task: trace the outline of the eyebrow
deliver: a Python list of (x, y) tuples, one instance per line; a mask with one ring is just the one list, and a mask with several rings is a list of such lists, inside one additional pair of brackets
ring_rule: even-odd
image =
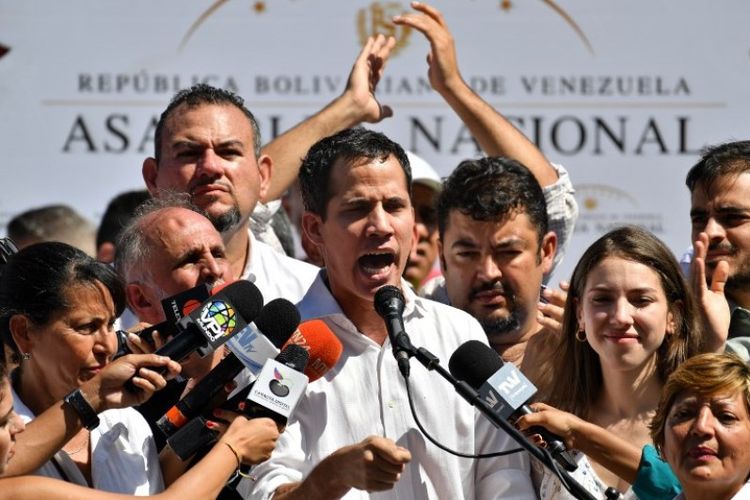
[[(652, 293), (657, 292), (657, 289), (652, 287), (640, 287), (636, 288), (627, 290), (627, 293), (631, 293), (635, 292), (639, 293), (652, 292)], [(590, 288), (589, 292), (594, 291), (609, 291), (613, 288), (603, 284), (598, 284), (600, 285), (595, 285)]]

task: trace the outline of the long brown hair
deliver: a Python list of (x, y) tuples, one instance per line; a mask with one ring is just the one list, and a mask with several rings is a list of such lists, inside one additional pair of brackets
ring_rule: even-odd
[(615, 256), (645, 265), (657, 273), (675, 323), (674, 334), (666, 336), (656, 353), (656, 374), (662, 383), (679, 365), (690, 357), (701, 352), (701, 332), (692, 295), (680, 270), (679, 265), (669, 249), (652, 233), (634, 226), (626, 226), (611, 231), (600, 238), (587, 249), (576, 266), (572, 276), (564, 312), (562, 330), (558, 345), (547, 365), (547, 371), (541, 380), (549, 381), (542, 391), (542, 400), (556, 407), (585, 418), (600, 394), (603, 386), (603, 376), (599, 357), (588, 342), (577, 342), (578, 323), (576, 305), (581, 299), (590, 272), (605, 258)]

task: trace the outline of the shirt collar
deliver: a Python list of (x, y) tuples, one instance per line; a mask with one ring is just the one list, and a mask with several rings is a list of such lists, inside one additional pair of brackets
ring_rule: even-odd
[[(318, 275), (302, 299), (298, 304), (298, 308), (303, 318), (324, 317), (338, 315), (345, 316), (335, 298), (331, 293), (327, 285), (327, 270), (324, 268), (318, 272)], [(401, 289), (405, 299), (404, 318), (409, 318), (414, 315), (421, 317), (425, 315), (426, 310), (422, 299), (417, 296), (407, 282), (402, 277), (401, 284)]]

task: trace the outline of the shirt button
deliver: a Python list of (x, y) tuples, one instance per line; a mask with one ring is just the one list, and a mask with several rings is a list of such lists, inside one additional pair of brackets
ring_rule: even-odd
[(395, 407), (395, 403), (393, 401), (389, 401), (387, 404), (388, 407), (392, 409)]

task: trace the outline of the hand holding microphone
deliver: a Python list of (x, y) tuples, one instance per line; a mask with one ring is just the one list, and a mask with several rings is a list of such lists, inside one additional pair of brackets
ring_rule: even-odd
[[(512, 363), (505, 363), (488, 345), (476, 340), (471, 340), (461, 345), (449, 359), (449, 370), (456, 379), (462, 380), (478, 391), (481, 398), (503, 419), (515, 422), (519, 417), (535, 412), (525, 403), (536, 393), (536, 389), (531, 383)], [(578, 467), (568, 453), (562, 438), (541, 427), (531, 427), (530, 432), (541, 435), (553, 457), (568, 471), (573, 471)]]

